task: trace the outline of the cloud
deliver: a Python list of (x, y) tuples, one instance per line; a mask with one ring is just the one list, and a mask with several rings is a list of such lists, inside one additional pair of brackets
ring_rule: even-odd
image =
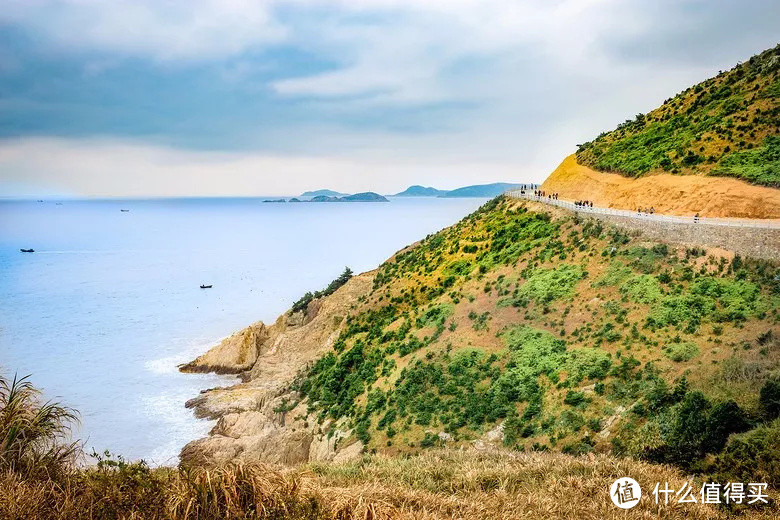
[(0, 16), (0, 22), (20, 25), (58, 45), (77, 50), (93, 50), (130, 56), (142, 56), (164, 61), (179, 60), (209, 60), (237, 54), (254, 47), (275, 43), (284, 39), (285, 29), (274, 20), (266, 2), (255, 2), (240, 0), (173, 1), (167, 0), (4, 0)]
[[(183, 0), (0, 0), (0, 137), (16, 147), (22, 137), (32, 160), (0, 164), (0, 182), (19, 177), (9, 164), (22, 164), (29, 176), (39, 175), (29, 165), (68, 144), (68, 158), (109, 163), (109, 152), (134, 165), (131, 148), (148, 159), (145, 146), (181, 157), (180, 176), (199, 170), (197, 153), (216, 153), (226, 168), (240, 160), (271, 160), (287, 173), (295, 156), (318, 161), (324, 171), (354, 172), (365, 187), (389, 187), (397, 170), (380, 167), (385, 163), (422, 176), (413, 182), (448, 183), (447, 169), (472, 183), (514, 178), (541, 180), (573, 147), (639, 112), (650, 110), (674, 93), (777, 43), (773, 21), (780, 16), (780, 3), (763, 0), (640, 0), (292, 0), (191, 2)], [(80, 193), (92, 193), (79, 175), (50, 161), (39, 165), (57, 172)], [(241, 179), (257, 190), (256, 177), (236, 175), (230, 189)], [(158, 160), (147, 160), (138, 170), (156, 171)], [(290, 174), (285, 178), (294, 193), (298, 185)], [(181, 188), (172, 184), (161, 187), (161, 193)], [(117, 183), (118, 193), (133, 190)], [(466, 176), (464, 164), (476, 169)]]

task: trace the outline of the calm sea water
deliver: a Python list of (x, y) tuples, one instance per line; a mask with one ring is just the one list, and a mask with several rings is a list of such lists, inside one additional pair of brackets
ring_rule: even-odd
[[(195, 419), (183, 403), (205, 388), (232, 383), (233, 377), (179, 374), (175, 368), (232, 332), (259, 319), (271, 322), (304, 292), (324, 287), (348, 265), (356, 272), (372, 269), (400, 248), (457, 221), (483, 203), (483, 199), (424, 199), (394, 199), (389, 203), (263, 203), (256, 199), (225, 199), (66, 201), (62, 202), (0, 201), (0, 370), (6, 376), (31, 374), (33, 383), (43, 389), (45, 397), (58, 399), (82, 412), (79, 437), (86, 440), (86, 449), (109, 450), (131, 459), (144, 458), (154, 464), (174, 463), (183, 444), (206, 434), (214, 423)], [(35, 248), (34, 254), (20, 253), (19, 248)], [(200, 290), (201, 283), (214, 285), (212, 289)]]

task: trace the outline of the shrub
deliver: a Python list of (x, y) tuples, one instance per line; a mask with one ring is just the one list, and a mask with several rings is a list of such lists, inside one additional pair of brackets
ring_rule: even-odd
[(745, 482), (766, 482), (771, 487), (776, 489), (780, 484), (780, 420), (776, 420), (771, 423), (731, 437), (722, 453), (717, 456), (714, 467), (718, 480), (724, 482), (728, 481)]
[(293, 313), (306, 310), (310, 302), (314, 299), (330, 295), (347, 282), (353, 275), (353, 273), (349, 267), (345, 267), (344, 272), (330, 283), (325, 289), (314, 293), (308, 292), (292, 305), (292, 311)]
[(662, 296), (661, 287), (658, 279), (652, 275), (642, 274), (629, 278), (621, 287), (621, 293), (628, 295), (631, 300), (638, 303), (656, 303)]
[(522, 306), (531, 300), (539, 304), (544, 304), (572, 294), (577, 283), (583, 278), (585, 273), (579, 265), (561, 264), (557, 267), (549, 269), (539, 268), (533, 271), (525, 283), (519, 287), (516, 297), (511, 301), (514, 306)]
[(565, 396), (563, 402), (568, 405), (572, 406), (576, 406), (586, 401), (585, 394), (582, 392), (569, 390)]
[(780, 380), (767, 380), (760, 391), (759, 398), (759, 403), (762, 411), (766, 418), (773, 419), (780, 417)]
[(664, 350), (666, 356), (673, 361), (678, 362), (688, 361), (699, 354), (699, 348), (695, 343), (689, 342), (684, 342), (680, 343), (673, 343), (667, 346)]

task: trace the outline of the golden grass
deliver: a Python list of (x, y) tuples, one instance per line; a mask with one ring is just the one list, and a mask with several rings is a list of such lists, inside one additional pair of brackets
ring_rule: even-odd
[[(64, 480), (25, 479), (10, 471), (0, 476), (0, 519), (180, 519), (184, 520), (239, 519), (434, 520), (445, 519), (634, 519), (667, 518), (713, 519), (730, 517), (725, 510), (703, 504), (654, 505), (651, 491), (657, 481), (678, 489), (687, 478), (674, 468), (605, 456), (575, 457), (551, 453), (519, 453), (500, 450), (486, 451), (436, 450), (414, 457), (375, 456), (348, 463), (319, 463), (293, 469), (283, 469), (260, 465), (237, 465), (215, 469), (160, 469), (143, 471), (132, 465), (123, 468), (80, 470)], [(620, 476), (630, 476), (641, 484), (644, 494), (640, 504), (627, 512), (612, 505), (608, 486)], [(778, 508), (742, 512), (741, 518), (778, 518)]]

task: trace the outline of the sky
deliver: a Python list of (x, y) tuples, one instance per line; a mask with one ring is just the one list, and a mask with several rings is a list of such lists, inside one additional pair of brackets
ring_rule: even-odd
[(780, 3), (775, 0), (271, 0), (0, 0), (0, 197), (88, 196), (98, 197), (295, 195), (307, 189), (330, 188), (345, 192), (374, 191), (393, 194), (414, 183), (446, 189), (489, 182), (540, 182), (579, 144), (637, 114), (651, 110), (676, 93), (780, 42)]

